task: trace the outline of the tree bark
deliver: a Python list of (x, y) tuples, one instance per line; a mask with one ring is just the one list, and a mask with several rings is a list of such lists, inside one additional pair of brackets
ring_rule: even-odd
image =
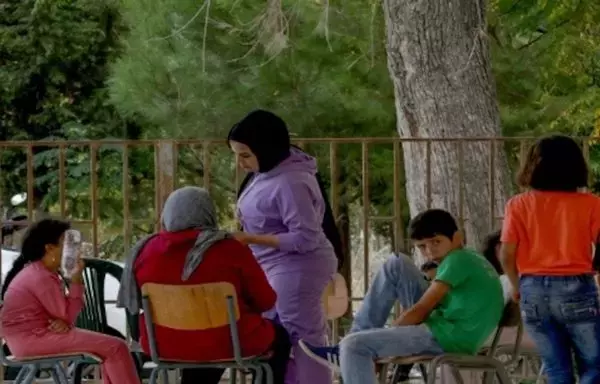
[[(398, 132), (402, 138), (446, 139), (451, 138), (488, 138), (501, 135), (499, 114), (496, 98), (495, 82), (491, 70), (488, 42), (485, 33), (485, 0), (383, 0), (387, 34), (387, 50), (389, 71), (394, 84)], [(469, 245), (478, 245), (487, 232), (498, 226), (503, 207), (511, 187), (508, 175), (508, 165), (501, 140), (493, 144), (490, 139), (479, 141), (468, 141), (461, 143), (455, 140), (425, 142), (411, 141), (403, 143), (407, 195), (411, 216), (430, 207), (447, 209), (458, 218), (466, 233)], [(459, 178), (462, 179), (462, 192), (459, 186)], [(430, 162), (430, 174), (426, 169)]]

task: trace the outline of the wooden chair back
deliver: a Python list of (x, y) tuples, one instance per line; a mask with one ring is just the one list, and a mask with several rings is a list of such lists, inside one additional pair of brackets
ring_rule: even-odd
[(322, 297), (322, 301), (325, 311), (328, 320), (334, 320), (343, 316), (347, 312), (349, 304), (348, 289), (344, 277), (337, 272), (324, 291)]
[(150, 283), (144, 284), (141, 289), (143, 297), (148, 299), (150, 304), (149, 308), (153, 324), (179, 330), (201, 330), (220, 327), (229, 325), (228, 302), (228, 297), (233, 297), (235, 321), (239, 320), (239, 308), (237, 302), (237, 294), (234, 286), (227, 282), (218, 282), (195, 285), (170, 285)]

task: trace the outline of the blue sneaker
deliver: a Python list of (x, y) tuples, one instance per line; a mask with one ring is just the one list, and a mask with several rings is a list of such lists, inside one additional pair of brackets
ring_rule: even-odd
[(310, 357), (317, 362), (331, 369), (337, 373), (341, 373), (340, 367), (339, 350), (339, 346), (337, 345), (329, 347), (316, 347), (309, 344), (302, 340), (299, 340), (299, 345), (304, 352)]

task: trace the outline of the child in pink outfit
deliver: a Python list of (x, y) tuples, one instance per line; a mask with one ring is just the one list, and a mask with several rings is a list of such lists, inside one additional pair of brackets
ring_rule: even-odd
[(3, 306), (0, 315), (3, 336), (13, 355), (17, 358), (59, 354), (88, 353), (102, 358), (102, 375), (105, 384), (141, 384), (126, 342), (118, 338), (73, 327), (75, 321), (84, 304), (83, 297), (84, 290), (81, 278), (84, 265), (80, 260), (72, 276), (69, 292), (65, 293), (59, 270), (61, 263), (63, 238), (65, 231), (71, 227), (68, 223), (56, 220), (46, 219), (32, 225), (23, 239), (21, 255), (17, 258), (2, 287)]

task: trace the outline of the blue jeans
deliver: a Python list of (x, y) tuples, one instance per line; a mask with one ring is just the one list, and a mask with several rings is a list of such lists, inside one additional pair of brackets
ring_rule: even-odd
[(600, 384), (600, 309), (598, 291), (592, 275), (579, 275), (577, 276), (524, 276), (520, 279), (521, 309), (527, 331), (535, 343), (544, 363), (549, 384), (574, 384), (574, 362), (580, 378), (579, 384)]
[(428, 328), (424, 325), (383, 328), (390, 314), (395, 301), (399, 301), (403, 308), (410, 308), (420, 299), (428, 287), (428, 283), (409, 257), (401, 254), (388, 259), (376, 275), (355, 317), (351, 333), (340, 342), (340, 355), (341, 373), (344, 384), (377, 384), (374, 369), (374, 360), (379, 358), (425, 354), (432, 355), (442, 354), (443, 350), (435, 340)]

